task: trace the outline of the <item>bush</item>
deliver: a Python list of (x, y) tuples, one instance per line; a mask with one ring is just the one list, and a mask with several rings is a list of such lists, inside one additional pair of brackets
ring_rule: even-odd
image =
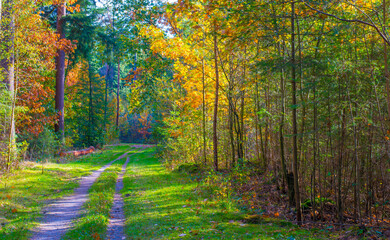
[(196, 163), (183, 163), (178, 166), (176, 170), (179, 172), (187, 173), (192, 174), (198, 173), (202, 171), (201, 165)]

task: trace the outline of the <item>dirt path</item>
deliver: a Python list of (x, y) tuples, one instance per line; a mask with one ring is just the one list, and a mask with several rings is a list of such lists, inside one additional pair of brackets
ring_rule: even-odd
[(114, 203), (110, 213), (111, 218), (109, 222), (107, 233), (107, 239), (112, 240), (121, 240), (126, 239), (124, 232), (125, 217), (123, 208), (124, 204), (124, 202), (120, 192), (123, 188), (123, 177), (126, 171), (126, 168), (129, 161), (129, 156), (128, 156), (126, 161), (122, 168), (122, 172), (120, 176), (118, 177), (116, 185), (116, 192), (114, 198)]
[(112, 163), (125, 157), (126, 157), (127, 153), (125, 153), (98, 170), (94, 172), (90, 175), (82, 178), (80, 182), (80, 186), (76, 189), (72, 195), (56, 201), (48, 206), (45, 210), (42, 222), (33, 232), (32, 240), (55, 240), (60, 239), (64, 234), (71, 226), (73, 220), (79, 217), (82, 206), (88, 198), (88, 190), (104, 170), (108, 168)]

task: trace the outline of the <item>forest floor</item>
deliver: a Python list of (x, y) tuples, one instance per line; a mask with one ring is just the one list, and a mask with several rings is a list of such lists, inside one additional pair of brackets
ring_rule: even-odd
[[(0, 177), (0, 239), (29, 239), (32, 235), (32, 230), (38, 227), (49, 204), (72, 195), (73, 191), (79, 186), (80, 178), (100, 169), (126, 152), (130, 152), (127, 166), (125, 165), (126, 157), (118, 160), (104, 170), (92, 185), (88, 192), (88, 196), (81, 211), (77, 213), (79, 217), (73, 221), (72, 226), (61, 239), (247, 239), (329, 239), (338, 237), (329, 235), (328, 231), (319, 229), (305, 230), (291, 223), (278, 219), (264, 219), (256, 224), (250, 224), (244, 220), (247, 214), (229, 198), (225, 200), (214, 198), (212, 193), (203, 184), (185, 173), (167, 171), (154, 156), (154, 148), (136, 149), (129, 145), (107, 147), (107, 151), (96, 153), (68, 163), (56, 164), (50, 163), (39, 165), (34, 163), (24, 164), (21, 170), (15, 171), (12, 175)], [(118, 222), (116, 234), (107, 236), (107, 229), (114, 229), (113, 223)], [(119, 192), (125, 202), (121, 203)], [(124, 226), (124, 235), (119, 233)], [(123, 173), (123, 186), (120, 186)], [(120, 219), (115, 219), (117, 214)]]

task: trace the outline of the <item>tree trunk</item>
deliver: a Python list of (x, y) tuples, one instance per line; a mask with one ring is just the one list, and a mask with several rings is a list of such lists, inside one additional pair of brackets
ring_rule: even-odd
[(344, 107), (342, 111), (341, 122), (341, 136), (339, 144), (339, 148), (338, 167), (337, 186), (337, 204), (338, 220), (341, 224), (343, 221), (343, 215), (342, 198), (341, 193), (342, 195), (342, 188), (341, 190), (342, 184), (342, 170), (343, 158), (344, 152), (343, 154), (344, 149), (345, 131), (345, 109)]
[(206, 150), (206, 118), (205, 99), (205, 75), (204, 62), (204, 58), (202, 58), (202, 125), (203, 145), (203, 159), (205, 167), (207, 163)]
[(214, 22), (214, 52), (215, 72), (215, 82), (216, 80), (215, 87), (215, 102), (214, 106), (213, 127), (213, 135), (214, 155), (214, 167), (215, 171), (218, 171), (218, 143), (217, 128), (218, 108), (218, 103), (219, 83), (218, 60), (217, 38), (216, 31), (216, 22)]
[[(64, 129), (64, 92), (65, 70), (65, 52), (60, 49), (57, 52), (58, 56), (56, 58), (56, 87), (55, 108), (58, 115), (58, 120), (55, 126), (55, 132), (59, 133), (59, 138), (62, 143), (64, 142), (64, 136), (65, 138)], [(64, 28), (65, 24), (64, 16), (66, 16), (66, 4), (62, 2), (57, 8), (57, 32), (61, 39), (65, 38)]]
[[(279, 128), (280, 151), (281, 163), (283, 178), (283, 184), (284, 186), (284, 182), (288, 182), (286, 163), (284, 149), (284, 131), (285, 111), (285, 100), (284, 77), (284, 73), (283, 69), (282, 69), (280, 81), (281, 99), (281, 116)], [(294, 201), (294, 199), (293, 201), (294, 196), (289, 196), (289, 201), (290, 205), (293, 205)], [(291, 186), (289, 184), (288, 187), (290, 187)], [(291, 192), (290, 190), (289, 188), (289, 192)]]
[(4, 8), (0, 8), (0, 12), (3, 11), (2, 17), (3, 15), (2, 21), (0, 21), (0, 29), (3, 33), (3, 37), (0, 42), (4, 44), (3, 50), (0, 54), (1, 59), (0, 66), (1, 66), (0, 73), (1, 80), (4, 82), (9, 92), (11, 99), (11, 107), (10, 105), (11, 112), (9, 122), (9, 129), (7, 130), (8, 140), (8, 153), (6, 167), (6, 171), (10, 170), (11, 162), (12, 162), (15, 148), (15, 132), (14, 111), (15, 103), (16, 99), (14, 85), (14, 67), (15, 63), (14, 54), (14, 46), (15, 24), (14, 26), (15, 17), (13, 11), (13, 0), (6, 0)]
[(11, 168), (12, 162), (15, 157), (16, 152), (15, 135), (15, 112), (17, 97), (17, 79), (16, 77), (15, 86), (15, 87), (12, 93), (13, 93), (12, 101), (10, 125), (9, 138), (8, 157), (8, 161), (6, 170), (9, 171)]
[(106, 63), (106, 67), (105, 82), (105, 95), (104, 104), (105, 102), (104, 109), (104, 131), (106, 134), (107, 130), (107, 115), (108, 99), (108, 76), (110, 67), (109, 64)]
[[(387, 103), (388, 111), (388, 116), (387, 123), (388, 121), (388, 126), (390, 126), (390, 82), (388, 68), (388, 64), (387, 47), (387, 43), (384, 39), (384, 74), (386, 82)], [(386, 32), (386, 20), (387, 16), (386, 11), (386, 0), (383, 0), (383, 24), (384, 32)]]
[(296, 77), (295, 54), (295, 3), (293, 0), (291, 3), (291, 14), (292, 12), (291, 21), (291, 29), (292, 37), (291, 35), (292, 63), (292, 102), (293, 108), (292, 110), (293, 114), (292, 118), (293, 122), (293, 166), (294, 182), (295, 198), (297, 217), (297, 222), (299, 226), (302, 222), (302, 219), (300, 205), (299, 177), (298, 174), (298, 157), (297, 134), (298, 136), (297, 127), (297, 110), (296, 87)]
[(93, 104), (93, 77), (91, 64), (91, 60), (89, 60), (88, 62), (88, 66), (89, 90), (89, 131), (88, 138), (89, 143), (93, 145), (95, 142), (93, 141), (95, 140), (90, 138), (93, 136), (95, 125), (94, 115)]
[(119, 98), (120, 82), (120, 60), (118, 56), (118, 64), (117, 75), (118, 73), (117, 80), (117, 104), (116, 108), (117, 106), (116, 113), (116, 127), (118, 131), (119, 129), (119, 104), (120, 96)]

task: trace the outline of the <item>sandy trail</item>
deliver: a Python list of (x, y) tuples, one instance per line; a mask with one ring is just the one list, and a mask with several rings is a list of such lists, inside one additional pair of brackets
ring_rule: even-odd
[(129, 161), (129, 155), (124, 165), (122, 167), (122, 171), (120, 175), (117, 180), (116, 187), (116, 192), (114, 196), (114, 201), (113, 206), (110, 212), (111, 219), (110, 219), (108, 228), (107, 233), (107, 239), (112, 240), (121, 240), (126, 239), (124, 232), (125, 218), (123, 206), (124, 206), (124, 202), (120, 192), (123, 188), (123, 178), (126, 171), (126, 168)]
[(33, 232), (32, 240), (55, 240), (60, 239), (65, 233), (72, 225), (72, 221), (80, 216), (80, 211), (83, 205), (88, 199), (88, 190), (100, 175), (103, 172), (113, 163), (125, 157), (129, 153), (125, 153), (98, 170), (94, 172), (90, 175), (82, 178), (80, 182), (80, 186), (75, 190), (73, 194), (62, 199), (56, 201), (48, 206), (45, 211), (42, 222)]

